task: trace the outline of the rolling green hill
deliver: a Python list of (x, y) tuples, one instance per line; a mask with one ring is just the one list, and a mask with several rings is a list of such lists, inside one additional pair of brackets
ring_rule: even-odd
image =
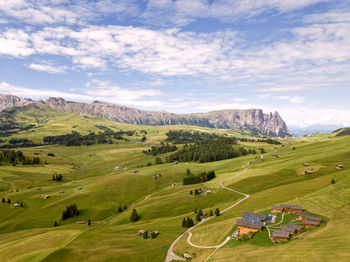
[[(187, 235), (181, 238), (174, 247), (174, 252), (180, 256), (187, 252), (194, 255), (192, 261), (204, 261), (212, 254), (208, 261), (311, 261), (350, 261), (349, 247), (350, 241), (349, 229), (350, 195), (350, 140), (348, 136), (332, 137), (328, 136), (280, 140), (282, 145), (273, 145), (262, 142), (238, 142), (244, 147), (257, 149), (262, 146), (266, 151), (262, 161), (259, 154), (206, 163), (189, 162), (176, 164), (163, 161), (169, 153), (158, 155), (164, 164), (155, 164), (156, 157), (142, 152), (165, 141), (168, 130), (190, 130), (228, 136), (238, 136), (235, 131), (186, 126), (142, 126), (116, 123), (98, 117), (69, 114), (44, 107), (30, 106), (6, 110), (0, 114), (0, 123), (11, 123), (11, 135), (0, 137), (4, 145), (11, 139), (27, 139), (40, 144), (44, 136), (62, 135), (75, 131), (85, 135), (91, 132), (104, 132), (102, 125), (114, 131), (133, 130), (136, 134), (112, 144), (81, 146), (46, 145), (21, 149), (27, 157), (39, 156), (42, 164), (30, 166), (0, 166), (0, 198), (6, 199), (5, 203), (0, 202), (0, 261), (164, 261), (169, 245), (185, 230), (181, 225), (183, 217), (190, 216), (195, 221), (194, 209), (202, 209), (207, 212), (218, 208), (222, 210), (241, 199), (242, 195), (221, 188), (220, 181), (227, 179), (224, 184), (229, 188), (251, 195), (248, 199), (219, 216), (193, 229), (192, 242), (198, 245), (218, 245), (232, 232), (236, 219), (240, 217), (242, 211), (266, 211), (273, 205), (284, 203), (302, 205), (309, 211), (325, 217), (327, 222), (323, 227), (301, 234), (287, 243), (274, 244), (256, 239), (242, 243), (236, 240), (231, 240), (213, 254), (214, 249), (201, 249), (190, 246), (187, 242)], [(216, 178), (205, 183), (183, 186), (182, 181), (188, 168), (193, 174), (215, 170)], [(76, 203), (80, 212), (79, 216), (62, 220), (61, 215), (67, 206)], [(141, 229), (149, 231), (157, 230), (161, 233), (154, 239), (144, 239), (136, 233)], [(141, 217), (137, 222), (129, 222), (133, 207)], [(211, 194), (192, 195), (188, 192), (200, 188), (203, 192), (210, 190)], [(228, 179), (242, 170), (242, 166), (248, 168), (247, 172), (234, 178)], [(52, 175), (62, 174), (63, 181), (52, 181)], [(25, 206), (15, 208), (13, 204), (20, 201)], [(313, 174), (305, 175), (305, 171), (312, 168)], [(344, 169), (336, 169), (337, 164), (344, 164)], [(119, 205), (128, 209), (119, 212)], [(140, 141), (146, 132), (146, 142)], [(158, 179), (151, 179), (157, 174), (162, 174)], [(306, 161), (310, 167), (302, 166)], [(118, 165), (126, 168), (115, 169)], [(53, 227), (56, 220), (59, 226)], [(130, 170), (139, 170), (135, 174)], [(77, 225), (78, 221), (87, 221)], [(332, 178), (337, 183), (331, 184)], [(11, 198), (11, 204), (6, 203)]]

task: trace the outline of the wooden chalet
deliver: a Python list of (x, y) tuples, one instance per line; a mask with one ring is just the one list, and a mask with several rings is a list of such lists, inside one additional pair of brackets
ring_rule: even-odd
[(297, 213), (297, 218), (302, 221), (310, 221), (315, 222), (319, 224), (321, 223), (322, 219), (319, 217), (304, 213)]
[(272, 234), (272, 239), (275, 243), (276, 242), (288, 241), (290, 237), (290, 233), (286, 231), (279, 230), (275, 230)]
[(293, 223), (291, 223), (287, 224), (288, 227), (293, 228), (294, 228), (297, 233), (301, 232), (302, 231), (304, 227), (300, 225), (297, 225)]
[(280, 228), (280, 230), (287, 232), (290, 232), (288, 233), (292, 234), (296, 233), (296, 229), (293, 227), (291, 227), (287, 225), (281, 225)]
[(236, 223), (237, 224), (238, 232), (238, 236), (243, 236), (241, 235), (247, 234), (251, 232), (257, 232), (262, 230), (263, 228), (263, 224), (262, 222), (252, 221), (242, 219), (238, 219)]
[(272, 206), (271, 210), (272, 209), (271, 213), (272, 212), (275, 213), (279, 213), (283, 212), (283, 208), (282, 207)]
[(243, 216), (245, 220), (257, 221), (258, 222), (264, 222), (266, 219), (267, 215), (263, 214), (254, 213), (250, 212), (242, 212), (242, 216)]
[(300, 206), (296, 206), (285, 204), (281, 204), (280, 207), (283, 208), (283, 211), (291, 213), (295, 213), (299, 212), (304, 211), (304, 208)]
[(314, 228), (319, 226), (319, 223), (312, 221), (303, 220), (302, 223), (305, 229), (306, 228)]

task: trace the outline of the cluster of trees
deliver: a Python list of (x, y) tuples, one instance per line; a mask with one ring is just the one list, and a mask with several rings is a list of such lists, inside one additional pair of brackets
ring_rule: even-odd
[(127, 206), (126, 205), (122, 206), (123, 205), (119, 204), (118, 211), (119, 212), (121, 213), (122, 212), (126, 210), (127, 210)]
[[(144, 233), (142, 235), (144, 239), (148, 239), (148, 231), (144, 231)], [(158, 236), (156, 234), (153, 230), (151, 233), (151, 238), (154, 239)]]
[(270, 144), (279, 145), (282, 143), (277, 140), (275, 140), (271, 138), (263, 139), (259, 139), (255, 140), (257, 139), (243, 138), (239, 138), (240, 141), (245, 142), (262, 142)]
[(143, 153), (154, 156), (161, 154), (167, 153), (169, 152), (173, 152), (177, 150), (177, 147), (174, 145), (170, 145), (168, 143), (158, 146), (152, 146), (151, 149), (145, 150), (144, 149)]
[(214, 171), (210, 171), (208, 172), (202, 172), (200, 173), (196, 176), (192, 174), (191, 174), (187, 177), (183, 178), (183, 185), (197, 184), (198, 183), (206, 182), (216, 177), (215, 173)]
[(177, 130), (179, 131), (170, 131), (166, 134), (167, 138), (166, 141), (171, 142), (175, 144), (181, 144), (192, 143), (200, 141), (207, 139), (212, 139), (221, 137), (215, 134), (205, 133), (204, 133), (196, 131), (194, 132), (187, 131), (181, 130)]
[(66, 211), (65, 209), (62, 213), (62, 220), (65, 220), (71, 217), (78, 216), (79, 216), (80, 213), (77, 207), (76, 203), (72, 204), (66, 207)]
[(137, 222), (135, 221), (139, 220), (140, 217), (137, 212), (135, 208), (132, 210), (132, 211), (130, 219), (131, 222)]
[(59, 175), (53, 175), (52, 180), (55, 181), (62, 181), (63, 177), (61, 174), (57, 174)]
[[(32, 142), (31, 140), (25, 139), (10, 139), (8, 142), (8, 143), (0, 145), (0, 148), (3, 149), (19, 148), (28, 147), (40, 146), (42, 144), (37, 144)], [(0, 143), (4, 143), (7, 141), (1, 140)]]
[(187, 228), (194, 226), (194, 222), (193, 222), (192, 218), (188, 217), (187, 218), (183, 218), (182, 225), (182, 227), (189, 227)]
[[(5, 198), (2, 198), (2, 201), (0, 202), (5, 203), (11, 204), (11, 199), (9, 198), (8, 197), (7, 202)], [(17, 205), (18, 203), (20, 207), (24, 207), (24, 206), (23, 202), (21, 202), (17, 201)]]
[(40, 159), (39, 157), (35, 157), (32, 159), (29, 158), (24, 156), (23, 152), (20, 150), (13, 150), (7, 149), (5, 150), (0, 150), (0, 165), (12, 164), (13, 166), (20, 165), (31, 165), (40, 164)]
[(181, 149), (171, 154), (167, 158), (167, 162), (179, 161), (186, 162), (191, 161), (200, 162), (200, 163), (216, 161), (237, 157), (249, 154), (249, 151), (243, 147), (236, 146), (237, 142), (234, 138), (221, 137), (216, 139), (208, 139), (188, 145), (184, 145)]
[(97, 133), (92, 132), (87, 135), (82, 135), (78, 132), (74, 131), (70, 134), (61, 135), (55, 136), (45, 136), (42, 141), (46, 144), (59, 144), (67, 146), (93, 145), (94, 144), (112, 144), (114, 143), (113, 139), (120, 140), (124, 140), (123, 135), (132, 136), (136, 132), (132, 131), (122, 131), (114, 132), (111, 130), (107, 130), (103, 133)]
[(190, 195), (194, 195), (192, 194), (197, 195), (198, 195), (202, 194), (202, 190), (200, 187), (199, 189), (191, 190), (189, 192)]

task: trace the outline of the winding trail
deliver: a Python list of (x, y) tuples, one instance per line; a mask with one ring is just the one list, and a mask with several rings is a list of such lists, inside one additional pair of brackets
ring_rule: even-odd
[[(209, 249), (214, 248), (214, 252), (205, 260), (207, 261), (217, 250), (219, 248), (226, 244), (231, 238), (227, 237), (222, 243), (216, 246), (202, 246), (196, 245), (191, 242), (192, 233), (190, 231), (200, 225), (214, 218), (216, 216), (213, 216), (206, 219), (204, 219), (200, 222), (187, 230), (180, 235), (173, 241), (168, 250), (164, 262), (169, 262), (173, 260), (178, 260), (183, 261), (187, 260), (181, 257), (180, 257), (173, 253), (173, 249), (176, 243), (187, 233), (189, 233), (189, 235), (187, 239), (188, 244), (189, 244), (194, 247), (201, 248), (205, 248)], [(237, 174), (231, 177), (221, 180), (220, 183), (221, 188), (240, 194), (244, 196), (244, 198), (236, 202), (232, 205), (228, 207), (220, 212), (221, 214), (227, 211), (236, 206), (250, 197), (250, 195), (231, 189), (225, 186), (224, 187), (224, 182), (230, 179), (232, 179), (241, 175), (248, 171), (247, 167), (244, 170)]]
[(269, 238), (270, 238), (272, 242), (273, 240), (271, 236), (271, 231), (270, 231), (272, 227), (274, 227), (280, 224), (284, 221), (284, 218), (285, 212), (282, 213), (281, 221), (277, 223), (269, 225), (270, 226), (266, 226), (266, 228), (268, 231)]

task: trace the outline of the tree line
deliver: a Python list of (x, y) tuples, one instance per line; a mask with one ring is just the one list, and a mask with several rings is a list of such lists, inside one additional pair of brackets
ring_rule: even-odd
[(210, 171), (208, 172), (202, 172), (200, 173), (196, 176), (192, 174), (191, 174), (187, 177), (183, 178), (183, 185), (197, 184), (198, 183), (206, 182), (216, 177), (215, 173), (214, 171)]
[(170, 131), (166, 134), (167, 138), (166, 141), (171, 142), (175, 144), (181, 144), (192, 143), (200, 141), (207, 139), (212, 139), (221, 137), (220, 136), (215, 134), (200, 132), (197, 131), (193, 132), (181, 130), (176, 130), (174, 131)]
[(237, 142), (235, 138), (221, 137), (215, 139), (208, 139), (188, 145), (188, 144), (184, 145), (180, 150), (171, 154), (167, 157), (167, 162), (179, 161), (186, 162), (191, 161), (203, 163), (208, 162), (216, 161), (233, 158), (249, 154), (249, 151), (243, 147), (237, 146)]
[(7, 165), (12, 164), (13, 166), (20, 165), (33, 165), (40, 164), (40, 159), (39, 157), (35, 157), (31, 159), (25, 156), (21, 150), (13, 150), (8, 149), (4, 150), (0, 150), (0, 165)]

